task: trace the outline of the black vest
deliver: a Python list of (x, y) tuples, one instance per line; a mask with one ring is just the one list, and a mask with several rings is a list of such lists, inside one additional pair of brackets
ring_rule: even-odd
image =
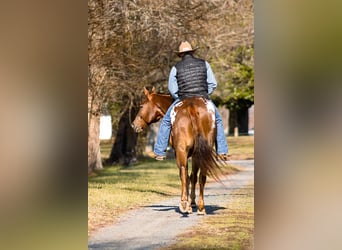
[(207, 71), (205, 61), (201, 59), (193, 57), (190, 53), (181, 58), (183, 59), (175, 65), (177, 72), (176, 76), (177, 80), (178, 88), (178, 95), (181, 100), (188, 97), (199, 96), (209, 99), (208, 92), (207, 75)]

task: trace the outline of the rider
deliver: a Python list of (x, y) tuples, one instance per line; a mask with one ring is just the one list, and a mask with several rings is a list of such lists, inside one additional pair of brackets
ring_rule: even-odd
[[(195, 96), (203, 97), (209, 100), (209, 96), (217, 86), (217, 83), (211, 68), (207, 61), (194, 57), (193, 53), (197, 48), (192, 48), (189, 42), (185, 41), (179, 45), (179, 51), (175, 52), (183, 59), (172, 67), (169, 77), (168, 88), (170, 93), (175, 100), (171, 105), (162, 119), (158, 133), (157, 140), (154, 147), (155, 160), (164, 160), (166, 157), (166, 149), (168, 145), (171, 128), (171, 121), (170, 114), (174, 105), (182, 99)], [(228, 146), (227, 144), (223, 126), (222, 119), (216, 107), (215, 108), (215, 114), (217, 131), (216, 142), (216, 149), (219, 159), (226, 161), (228, 160)]]

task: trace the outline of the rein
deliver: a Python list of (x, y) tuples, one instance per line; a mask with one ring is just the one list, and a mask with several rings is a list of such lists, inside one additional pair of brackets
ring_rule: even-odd
[[(163, 116), (165, 115), (167, 111), (171, 104), (170, 103), (169, 107), (166, 108), (164, 112), (163, 109), (161, 105), (160, 106), (160, 102), (153, 102), (159, 109)], [(164, 96), (158, 95), (159, 97), (163, 97)], [(164, 95), (167, 97), (168, 97), (168, 95)]]
[(159, 103), (155, 103), (156, 105), (160, 110), (163, 115), (164, 116), (166, 112), (165, 113)]

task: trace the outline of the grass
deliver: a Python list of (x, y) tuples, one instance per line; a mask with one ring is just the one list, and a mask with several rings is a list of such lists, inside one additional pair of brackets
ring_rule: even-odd
[[(229, 154), (231, 155), (231, 159), (254, 159), (254, 136), (242, 136), (236, 137), (231, 136), (227, 137), (227, 139), (228, 144), (229, 148)], [(108, 141), (103, 141), (101, 144), (101, 154), (103, 158), (108, 158), (110, 153), (113, 142), (112, 140), (106, 140)]]
[(149, 204), (162, 199), (168, 198), (179, 193), (179, 178), (177, 168), (174, 161), (168, 160), (161, 163), (151, 159), (144, 159), (137, 165), (127, 168), (120, 166), (115, 166), (107, 167), (101, 171), (95, 173), (89, 178), (88, 185), (88, 234), (100, 227), (113, 223), (118, 215), (130, 209)]
[(236, 160), (240, 160), (245, 159), (243, 160), (250, 159), (254, 159), (254, 136), (241, 136), (237, 137), (227, 137), (227, 140), (229, 148), (229, 154), (231, 155), (231, 159)]
[(225, 249), (230, 250), (253, 249), (254, 247), (254, 183), (251, 184), (242, 189), (236, 190), (230, 197), (232, 203), (228, 204), (225, 209), (221, 210), (214, 216), (208, 216), (195, 228), (178, 236), (176, 243), (162, 250), (201, 249)]
[(100, 144), (101, 148), (101, 157), (104, 158), (109, 158), (110, 153), (114, 142), (114, 140), (104, 140), (103, 142), (102, 140)]
[[(119, 214), (121, 214), (131, 209), (150, 204), (174, 195), (179, 195), (180, 189), (180, 184), (177, 166), (174, 160), (168, 160), (161, 162), (150, 159), (141, 159), (137, 164), (129, 167), (125, 167), (120, 165), (106, 167), (102, 170), (96, 172), (89, 176), (88, 185), (88, 236), (97, 229), (110, 224), (114, 223)], [(244, 157), (253, 157), (254, 151), (253, 137), (228, 137), (229, 149), (233, 159), (237, 158), (241, 159)], [(102, 157), (108, 157), (111, 149), (111, 141), (107, 141), (101, 144)], [(207, 181), (211, 181), (210, 177)]]

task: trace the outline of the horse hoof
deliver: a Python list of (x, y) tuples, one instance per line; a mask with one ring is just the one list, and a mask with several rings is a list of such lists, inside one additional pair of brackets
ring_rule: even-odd
[(191, 214), (192, 212), (191, 206), (190, 208), (189, 203), (190, 202), (185, 201), (181, 201), (179, 205), (179, 208), (182, 214), (183, 213), (190, 213), (189, 211), (191, 210)]
[(201, 210), (198, 210), (197, 213), (199, 215), (205, 215), (206, 213), (205, 209)]

